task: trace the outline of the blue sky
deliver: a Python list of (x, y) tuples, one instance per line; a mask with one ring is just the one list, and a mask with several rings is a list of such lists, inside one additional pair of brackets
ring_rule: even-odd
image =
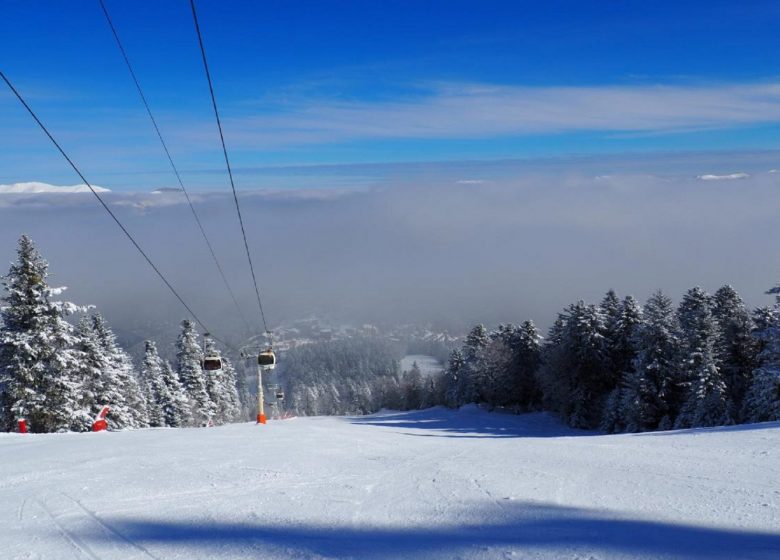
[[(358, 167), (372, 163), (404, 165), (409, 162), (566, 158), (572, 154), (699, 153), (713, 152), (712, 163), (729, 168), (719, 154), (780, 149), (780, 60), (777, 56), (780, 6), (777, 2), (520, 2), (407, 1), (403, 2), (251, 2), (200, 0), (198, 7), (232, 159), (239, 172), (239, 188), (342, 185), (384, 177), (381, 166)], [(0, 64), (93, 183), (119, 190), (172, 186), (174, 182), (96, 1), (5, 1), (0, 22)], [(187, 1), (105, 1), (187, 184), (196, 189), (224, 188), (219, 147)], [(0, 91), (0, 185), (37, 180), (61, 185), (79, 182), (14, 99)], [(294, 181), (288, 177), (297, 173), (260, 171), (265, 167), (298, 167), (337, 164), (341, 174), (309, 174)]]

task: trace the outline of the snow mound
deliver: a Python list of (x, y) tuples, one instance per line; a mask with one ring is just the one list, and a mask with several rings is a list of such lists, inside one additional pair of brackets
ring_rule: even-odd
[[(84, 184), (69, 186), (59, 186), (41, 182), (20, 182), (22, 183), (4, 184), (0, 184), (0, 194), (30, 194), (53, 193), (87, 193), (91, 192), (88, 186)], [(111, 192), (108, 189), (93, 185), (94, 190), (98, 192)]]

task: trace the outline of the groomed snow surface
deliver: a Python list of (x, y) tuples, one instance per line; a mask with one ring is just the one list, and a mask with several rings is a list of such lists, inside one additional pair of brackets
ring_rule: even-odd
[(424, 558), (611, 559), (615, 558), (780, 559), (780, 423), (660, 433), (608, 436), (569, 430), (546, 414), (511, 416), (467, 407), (459, 411), (436, 409), (406, 413), (384, 413), (362, 418), (317, 417), (199, 429), (157, 429), (112, 433), (35, 435), (0, 434), (0, 556), (4, 558), (171, 559)]

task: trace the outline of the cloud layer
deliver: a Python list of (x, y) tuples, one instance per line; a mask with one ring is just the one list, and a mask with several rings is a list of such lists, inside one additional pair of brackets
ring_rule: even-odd
[[(88, 186), (84, 184), (69, 186), (61, 186), (40, 182), (21, 182), (10, 184), (0, 184), (0, 194), (63, 194), (86, 193), (91, 192)], [(109, 189), (93, 185), (94, 190), (98, 192), (110, 192)]]
[[(736, 181), (700, 181), (695, 174), (680, 176), (616, 173), (584, 176), (570, 171), (557, 174), (528, 174), (518, 177), (493, 176), (481, 183), (479, 174), (419, 179), (357, 191), (304, 190), (239, 193), (250, 243), (271, 323), (316, 312), (374, 321), (437, 321), (462, 326), (479, 320), (488, 323), (533, 318), (544, 328), (564, 305), (579, 298), (598, 300), (609, 287), (644, 299), (659, 287), (676, 297), (696, 283), (710, 290), (731, 282), (752, 305), (771, 303), (764, 293), (780, 276), (774, 257), (780, 174), (764, 172)], [(37, 194), (26, 197), (38, 201), (0, 210), (0, 259), (11, 260), (19, 233), (30, 233), (51, 263), (55, 284), (68, 284), (73, 301), (98, 305), (114, 323), (176, 321), (184, 313), (91, 196)], [(227, 332), (239, 326), (230, 301), (181, 194), (107, 193), (105, 198), (178, 289), (216, 332)], [(252, 290), (231, 194), (199, 193), (193, 200), (244, 309), (253, 310)]]
[(695, 86), (520, 87), (483, 84), (440, 84), (418, 90), (404, 100), (391, 102), (341, 101), (310, 99), (291, 101), (266, 115), (245, 116), (230, 122), (231, 139), (271, 145), (338, 142), (362, 139), (420, 139), (479, 138), (589, 131), (630, 132), (675, 132), (780, 122), (780, 83)]

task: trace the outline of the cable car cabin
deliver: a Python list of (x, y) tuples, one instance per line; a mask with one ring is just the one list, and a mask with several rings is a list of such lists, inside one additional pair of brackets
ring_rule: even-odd
[(284, 393), (282, 392), (277, 392), (276, 395), (276, 399), (279, 400), (284, 400)]
[(274, 369), (276, 362), (276, 357), (272, 349), (267, 350), (259, 353), (258, 358), (258, 365), (262, 368), (268, 370)]
[(202, 363), (204, 371), (216, 371), (222, 369), (222, 362), (220, 356), (205, 356)]

